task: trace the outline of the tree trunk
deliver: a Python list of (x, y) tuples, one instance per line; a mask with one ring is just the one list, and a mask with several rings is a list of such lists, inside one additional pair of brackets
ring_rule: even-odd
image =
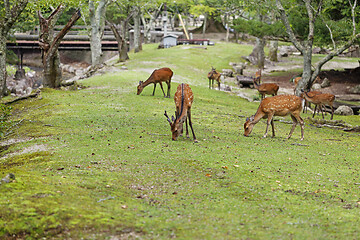
[(250, 62), (257, 65), (259, 69), (263, 69), (265, 64), (265, 55), (264, 50), (265, 40), (262, 38), (256, 38), (256, 44), (251, 54), (250, 55)]
[(140, 10), (136, 7), (135, 11), (134, 12), (133, 18), (134, 22), (134, 52), (136, 53), (142, 50), (141, 41), (141, 37), (140, 20)]
[(206, 14), (205, 14), (202, 28), (202, 36), (204, 40), (205, 36), (205, 35), (207, 23), (207, 19), (208, 15)]
[(106, 8), (108, 1), (106, 0), (103, 0), (99, 1), (98, 5), (95, 10), (94, 1), (89, 1), (90, 20), (91, 28), (90, 41), (92, 61), (92, 66), (96, 66), (102, 63), (102, 48), (101, 41), (103, 36), (105, 23), (105, 16)]
[(4, 16), (0, 16), (0, 99), (7, 94), (6, 81), (7, 76), (6, 69), (6, 44), (7, 36), (10, 30), (15, 22), (26, 6), (29, 0), (19, 0), (11, 7), (9, 0), (3, 1), (4, 7)]
[(277, 62), (278, 62), (277, 54), (278, 50), (278, 41), (270, 41), (269, 53), (269, 57), (270, 61)]
[(41, 49), (42, 55), (42, 61), (44, 69), (44, 76), (43, 85), (52, 88), (56, 88), (60, 86), (61, 78), (61, 73), (59, 56), (58, 49), (61, 41), (66, 34), (80, 17), (80, 10), (78, 10), (73, 14), (71, 18), (62, 30), (54, 37), (54, 28), (57, 21), (61, 14), (65, 8), (61, 3), (50, 15), (46, 20), (42, 15), (40, 11), (38, 13), (40, 25), (40, 29), (39, 44)]
[(127, 52), (127, 45), (124, 39), (120, 34), (118, 30), (114, 24), (110, 22), (107, 21), (107, 22), (111, 29), (116, 39), (118, 44), (119, 62), (124, 62), (129, 59)]
[(6, 67), (6, 35), (0, 34), (0, 90), (1, 90), (0, 94), (0, 98), (6, 95), (7, 95), (6, 80), (7, 76)]

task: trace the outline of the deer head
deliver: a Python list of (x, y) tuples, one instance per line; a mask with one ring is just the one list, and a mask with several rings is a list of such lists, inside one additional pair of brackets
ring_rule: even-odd
[(143, 82), (144, 81), (139, 81), (139, 84), (137, 88), (137, 95), (138, 95), (142, 92), (144, 87), (142, 86)]
[[(164, 115), (169, 123), (171, 128), (172, 135), (172, 139), (173, 141), (177, 140), (177, 139), (183, 131), (183, 123), (185, 122), (186, 118), (186, 116), (184, 116), (181, 118), (174, 118), (174, 116), (173, 115), (170, 121), (169, 115), (168, 117), (166, 110), (164, 114)], [(175, 116), (177, 116), (177, 114), (175, 111)]]
[(252, 131), (253, 128), (255, 124), (251, 123), (254, 121), (254, 117), (256, 116), (252, 115), (250, 118), (246, 118), (246, 122), (244, 124), (244, 136), (247, 136), (245, 137), (249, 136)]

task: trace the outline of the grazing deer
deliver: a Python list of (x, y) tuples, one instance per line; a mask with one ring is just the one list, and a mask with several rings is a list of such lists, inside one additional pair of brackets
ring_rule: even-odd
[(310, 93), (312, 92), (303, 92), (302, 97), (304, 97), (305, 100), (316, 105), (314, 110), (313, 117), (314, 118), (316, 110), (316, 109), (319, 105), (322, 114), (323, 120), (324, 118), (324, 116), (322, 106), (325, 105), (325, 104), (330, 106), (331, 108), (332, 113), (331, 116), (331, 121), (333, 118), (334, 111), (333, 107), (333, 103), (335, 99), (335, 95), (329, 93), (311, 94)]
[(263, 137), (266, 138), (269, 126), (271, 123), (273, 136), (274, 138), (275, 134), (273, 119), (274, 116), (285, 116), (290, 114), (293, 121), (292, 128), (287, 138), (288, 139), (290, 138), (297, 124), (300, 123), (301, 129), (301, 140), (305, 139), (304, 138), (304, 122), (300, 115), (303, 105), (302, 107), (303, 102), (302, 98), (292, 95), (280, 95), (266, 98), (262, 100), (255, 115), (251, 116), (252, 117), (246, 119), (244, 126), (244, 136), (249, 136), (255, 124), (256, 124), (263, 118), (267, 118), (267, 125), (265, 133)]
[(166, 112), (166, 110), (164, 114), (171, 127), (172, 136), (172, 140), (177, 140), (178, 136), (182, 135), (183, 129), (183, 123), (186, 122), (186, 137), (189, 138), (187, 119), (188, 118), (191, 129), (193, 136), (194, 142), (198, 142), (195, 135), (192, 125), (191, 116), (191, 108), (193, 101), (193, 93), (191, 89), (188, 84), (181, 83), (177, 88), (174, 98), (176, 109), (175, 113), (176, 119), (173, 115), (171, 121), (169, 117)]
[[(173, 71), (169, 68), (162, 68), (160, 69), (154, 70), (150, 76), (145, 82), (141, 81), (140, 81), (138, 86), (137, 89), (137, 95), (139, 95), (143, 90), (146, 86), (152, 83), (154, 84), (154, 87), (152, 95), (154, 96), (155, 91), (156, 87), (156, 84), (159, 83), (161, 88), (164, 95), (164, 97), (170, 97), (171, 79), (173, 75)], [(162, 82), (166, 82), (166, 83), (168, 87), (167, 95), (166, 96), (163, 88), (162, 83)]]
[(258, 70), (255, 75), (255, 77), (253, 80), (255, 88), (256, 88), (261, 95), (261, 100), (263, 100), (264, 99), (266, 94), (274, 96), (277, 95), (278, 89), (279, 91), (279, 87), (277, 84), (273, 83), (266, 83), (260, 84), (261, 78), (261, 70)]
[(208, 74), (207, 76), (209, 80), (209, 89), (212, 88), (213, 88), (214, 80), (216, 80), (218, 84), (218, 88), (220, 91), (220, 81), (221, 73), (219, 73), (213, 66), (212, 69)]

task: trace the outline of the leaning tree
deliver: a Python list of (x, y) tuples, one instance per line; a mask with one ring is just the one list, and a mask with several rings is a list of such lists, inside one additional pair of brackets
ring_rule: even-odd
[[(360, 36), (360, 34), (356, 28), (358, 22), (356, 22), (356, 16), (359, 12), (359, 8), (357, 5), (357, 0), (353, 0), (344, 1), (344, 5), (340, 6), (345, 10), (349, 10), (349, 15), (344, 14), (340, 19), (333, 19), (334, 15), (327, 13), (328, 7), (333, 3), (327, 0), (322, 1), (304, 0), (300, 1), (296, 0), (290, 1), (276, 0), (276, 7), (289, 39), (292, 43), (301, 53), (303, 57), (303, 71), (302, 78), (299, 82), (296, 88), (296, 95), (300, 95), (302, 89), (309, 89), (319, 73), (323, 65), (349, 48)], [(319, 35), (319, 31), (316, 30), (321, 27), (328, 29), (328, 38), (332, 43), (332, 48), (331, 52), (323, 57), (320, 61), (315, 64), (312, 61), (312, 52), (314, 46), (314, 42)], [(307, 21), (307, 26), (302, 28), (301, 30), (295, 31), (295, 26), (300, 22), (305, 20)], [(332, 29), (340, 24), (342, 26), (337, 28), (337, 30), (342, 33), (336, 35)], [(343, 30), (351, 30), (347, 32)]]
[(62, 75), (60, 67), (60, 59), (59, 55), (58, 48), (63, 38), (79, 18), (81, 17), (80, 10), (76, 10), (75, 12), (60, 32), (54, 35), (54, 31), (55, 25), (60, 16), (63, 12), (66, 6), (61, 3), (56, 9), (52, 11), (48, 17), (44, 17), (40, 10), (38, 12), (40, 27), (39, 43), (41, 50), (42, 61), (44, 70), (43, 71), (44, 76), (43, 83), (44, 86), (52, 88), (56, 88), (60, 86)]

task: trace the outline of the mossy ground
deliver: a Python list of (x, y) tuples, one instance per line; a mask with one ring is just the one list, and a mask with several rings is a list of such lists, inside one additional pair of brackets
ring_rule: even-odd
[[(142, 52), (130, 55), (131, 60), (125, 63), (128, 69), (120, 71), (120, 63), (112, 71), (81, 81), (86, 88), (74, 91), (44, 89), (40, 97), (13, 104), (13, 123), (19, 122), (5, 140), (18, 139), (17, 143), (4, 147), (0, 161), (0, 177), (12, 172), (17, 177), (15, 182), (0, 185), (0, 239), (33, 238), (109, 239), (114, 236), (131, 238), (154, 239), (355, 239), (359, 236), (358, 224), (360, 220), (359, 133), (346, 132), (329, 128), (318, 128), (307, 123), (305, 127), (305, 140), (300, 142), (300, 127), (296, 128), (291, 139), (285, 140), (292, 125), (279, 121), (275, 121), (276, 137), (262, 138), (266, 126), (265, 121), (258, 122), (249, 138), (242, 137), (245, 118), (255, 113), (259, 103), (251, 103), (232, 94), (209, 89), (206, 75), (212, 65), (218, 69), (228, 68), (228, 63), (241, 61), (241, 56), (251, 53), (251, 47), (224, 43), (219, 43), (206, 49), (180, 46), (174, 48), (157, 50), (155, 45), (145, 45)], [(170, 128), (163, 114), (165, 110), (172, 114), (175, 110), (173, 99), (164, 98), (158, 86), (155, 96), (151, 96), (153, 85), (148, 86), (140, 96), (136, 95), (136, 86), (140, 80), (145, 80), (153, 69), (167, 66), (174, 70), (171, 93), (172, 97), (179, 82), (189, 83), (195, 96), (192, 112), (194, 130), (200, 143), (182, 137), (177, 141), (171, 141)], [(353, 125), (360, 125), (359, 116), (333, 116), (337, 120), (342, 120)], [(303, 114), (303, 118), (310, 117), (310, 113)]]

